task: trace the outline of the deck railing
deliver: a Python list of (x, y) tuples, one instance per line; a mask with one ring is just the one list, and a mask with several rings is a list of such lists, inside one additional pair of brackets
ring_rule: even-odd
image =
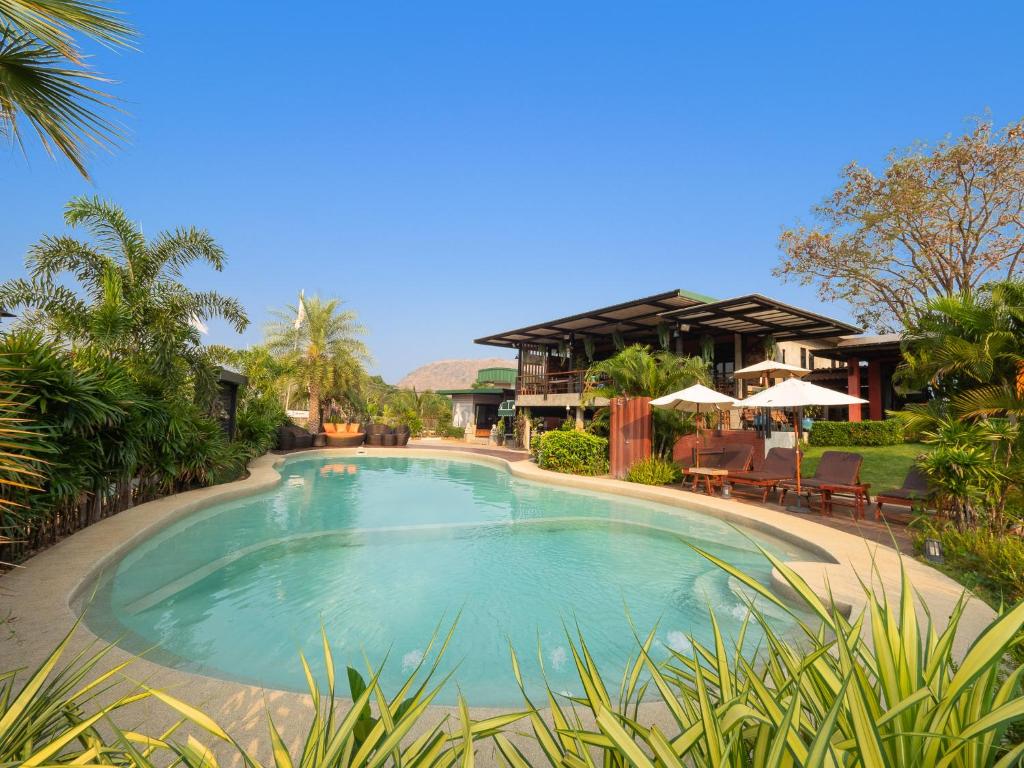
[(587, 388), (587, 384), (596, 385), (604, 381), (604, 377), (596, 377), (588, 374), (586, 369), (551, 372), (544, 374), (525, 374), (520, 377), (517, 383), (517, 394), (524, 395), (581, 394)]

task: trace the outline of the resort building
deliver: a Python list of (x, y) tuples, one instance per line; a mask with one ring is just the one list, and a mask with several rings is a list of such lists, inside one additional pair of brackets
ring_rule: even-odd
[(470, 388), (439, 390), (439, 394), (448, 395), (452, 401), (452, 425), (465, 429), (465, 438), (470, 441), (481, 440), (486, 441), (492, 428), (502, 416), (513, 416), (517, 373), (514, 368), (489, 367), (478, 370), (476, 380)]
[(587, 403), (581, 398), (586, 386), (586, 370), (592, 362), (606, 359), (627, 345), (639, 343), (685, 355), (702, 355), (712, 362), (715, 389), (739, 398), (745, 397), (753, 383), (733, 380), (732, 371), (771, 358), (810, 369), (809, 381), (866, 398), (869, 406), (831, 409), (823, 418), (838, 420), (883, 419), (885, 410), (901, 405), (891, 380), (899, 354), (899, 336), (861, 336), (861, 328), (757, 294), (722, 300), (678, 289), (478, 338), (476, 344), (516, 349), (518, 363), (514, 399), (516, 408), (529, 408), (531, 416), (559, 420), (573, 418), (583, 423), (590, 408), (607, 404), (599, 400)]

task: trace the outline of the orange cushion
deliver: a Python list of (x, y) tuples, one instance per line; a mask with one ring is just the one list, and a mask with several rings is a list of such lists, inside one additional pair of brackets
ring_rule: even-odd
[(346, 432), (351, 434), (358, 433), (359, 429), (359, 423), (348, 423), (344, 426), (346, 427)]
[(324, 431), (327, 433), (336, 433), (336, 424), (332, 423), (324, 423)]

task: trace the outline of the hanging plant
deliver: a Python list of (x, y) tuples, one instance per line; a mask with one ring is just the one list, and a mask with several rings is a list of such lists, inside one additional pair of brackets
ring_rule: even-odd
[(658, 326), (658, 336), (660, 345), (662, 349), (668, 351), (670, 346), (670, 328), (667, 324), (661, 323)]
[(709, 364), (714, 361), (714, 348), (715, 346), (713, 337), (708, 334), (704, 334), (699, 341), (700, 345), (701, 357)]
[(568, 346), (565, 341), (560, 341), (558, 345), (558, 356), (564, 360), (568, 358)]
[(775, 335), (768, 335), (762, 341), (764, 356), (765, 360), (776, 360), (778, 352), (778, 344), (774, 336)]
[(591, 337), (584, 337), (584, 351), (588, 362), (593, 362), (594, 356), (594, 348), (595, 350), (594, 339)]
[(615, 331), (612, 335), (614, 345), (617, 350), (621, 350), (625, 348), (625, 344), (624, 339), (620, 331)]

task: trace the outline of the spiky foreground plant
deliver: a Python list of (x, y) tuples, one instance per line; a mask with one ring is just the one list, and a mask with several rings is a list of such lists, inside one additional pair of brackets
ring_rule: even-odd
[[(974, 642), (959, 663), (952, 648), (965, 604), (960, 600), (945, 629), (939, 632), (928, 615), (919, 630), (913, 590), (904, 568), (899, 605), (866, 587), (867, 612), (851, 621), (819, 599), (802, 578), (775, 557), (765, 554), (806, 607), (821, 621), (817, 628), (797, 619), (802, 636), (796, 643), (781, 636), (751, 601), (749, 618), (764, 632), (759, 651), (751, 656), (741, 653), (749, 623), (745, 623), (735, 644), (728, 646), (711, 611), (712, 647), (692, 639), (692, 654), (671, 650), (667, 664), (656, 663), (650, 655), (654, 632), (642, 642), (639, 655), (623, 676), (618, 700), (614, 703), (581, 635), (571, 646), (584, 695), (566, 701), (549, 691), (552, 727), (534, 710), (531, 720), (535, 737), (551, 765), (579, 768), (586, 766), (733, 766), (751, 768), (782, 766), (929, 766), (964, 768), (1017, 766), (1024, 756), (1024, 745), (1006, 738), (1011, 724), (1024, 718), (1024, 697), (1021, 690), (1024, 667), (1006, 668), (1007, 651), (1022, 643), (1024, 603), (1001, 615)], [(700, 552), (765, 600), (791, 613), (791, 609), (767, 588), (712, 555)], [(524, 768), (529, 763), (509, 739), (499, 733), (496, 742), (509, 765)], [(644, 698), (663, 705), (666, 717), (653, 724), (650, 711), (639, 706)]]

